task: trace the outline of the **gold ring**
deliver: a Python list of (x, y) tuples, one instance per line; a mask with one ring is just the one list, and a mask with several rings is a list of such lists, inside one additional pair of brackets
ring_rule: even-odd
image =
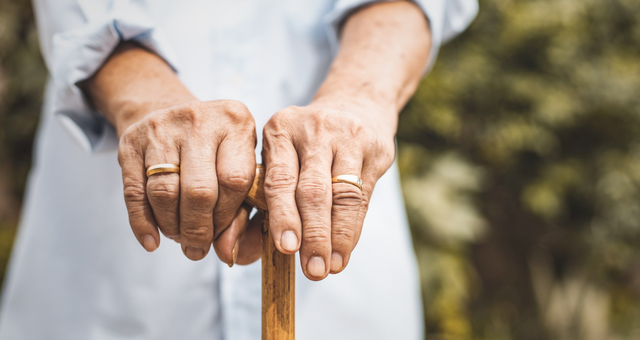
[(146, 174), (147, 178), (155, 174), (162, 173), (180, 173), (180, 168), (178, 165), (172, 164), (158, 164), (156, 165), (151, 166), (147, 169)]
[(340, 175), (332, 178), (332, 183), (345, 183), (353, 185), (357, 187), (362, 191), (363, 189), (363, 183), (361, 179), (358, 176), (354, 175)]

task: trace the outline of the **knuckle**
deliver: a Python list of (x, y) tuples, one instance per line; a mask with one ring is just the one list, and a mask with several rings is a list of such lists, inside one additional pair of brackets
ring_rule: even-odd
[(302, 200), (309, 201), (319, 201), (324, 200), (329, 192), (329, 186), (321, 180), (313, 179), (307, 179), (309, 180), (304, 180), (299, 183), (297, 189), (297, 197)]
[(125, 141), (127, 138), (125, 134), (123, 134), (118, 145), (118, 156), (119, 160), (124, 157), (128, 156), (132, 154), (133, 149), (131, 145), (128, 141)]
[(137, 153), (130, 143), (127, 143), (121, 142), (118, 147), (118, 161), (120, 166), (122, 167), (126, 164), (131, 160), (136, 158), (140, 159), (139, 155)]
[(139, 207), (132, 207), (128, 209), (128, 216), (130, 225), (132, 230), (134, 234), (138, 236), (143, 236), (139, 234), (141, 234), (144, 230), (147, 225), (147, 221), (145, 217), (145, 212), (143, 208)]
[(131, 134), (123, 134), (119, 142), (118, 149), (118, 161), (121, 167), (126, 164), (135, 160), (140, 162), (143, 158), (139, 150), (140, 146), (145, 142), (137, 138), (131, 137)]
[(364, 140), (368, 141), (371, 137), (371, 133), (370, 129), (367, 129), (361, 120), (354, 117), (341, 117), (339, 122), (340, 126), (335, 126), (341, 133), (345, 137), (354, 140)]
[(195, 227), (181, 227), (181, 234), (179, 238), (194, 241), (204, 241), (209, 239), (211, 235), (211, 228), (204, 226), (199, 226)]
[(368, 210), (371, 195), (364, 193), (362, 197), (360, 211), (362, 213), (366, 213)]
[(250, 116), (248, 108), (242, 102), (235, 100), (223, 100), (222, 103), (224, 107), (227, 112), (233, 115), (242, 116)]
[(279, 145), (283, 145), (285, 143), (290, 143), (290, 135), (289, 131), (282, 127), (271, 128), (266, 124), (263, 131), (263, 156), (269, 153)]
[(265, 133), (276, 133), (280, 131), (286, 130), (287, 125), (288, 126), (291, 115), (293, 114), (295, 110), (292, 106), (281, 110), (275, 113), (264, 126)]
[(178, 112), (180, 112), (186, 115), (192, 115), (196, 114), (200, 111), (202, 107), (202, 103), (197, 101), (193, 101), (193, 102), (184, 103), (182, 106), (181, 105), (177, 111)]
[(237, 121), (238, 124), (242, 131), (246, 133), (251, 136), (251, 141), (255, 142), (257, 139), (256, 128), (256, 124), (254, 119), (252, 115), (249, 114), (247, 117), (243, 117), (243, 118)]
[(175, 120), (176, 111), (172, 110), (162, 110), (151, 113), (144, 117), (141, 123), (140, 132), (146, 135), (152, 135), (165, 134), (164, 130), (168, 127), (172, 125), (171, 123)]
[(291, 169), (283, 165), (275, 165), (270, 167), (269, 171), (265, 174), (264, 188), (266, 193), (273, 192), (279, 192), (285, 190), (290, 190), (295, 187), (296, 183), (296, 176)]
[(217, 197), (217, 192), (213, 188), (205, 186), (194, 186), (190, 187), (187, 187), (182, 194), (184, 199), (189, 202), (198, 205), (212, 205), (215, 201)]
[(381, 151), (382, 159), (386, 160), (386, 162), (385, 162), (388, 168), (391, 165), (395, 159), (396, 155), (396, 152), (395, 143), (386, 143), (386, 144), (379, 148), (383, 151)]
[(336, 246), (346, 246), (352, 244), (355, 237), (355, 229), (348, 227), (342, 226), (334, 228), (332, 238), (332, 243)]
[(198, 103), (193, 102), (187, 103), (167, 113), (171, 117), (166, 117), (162, 116), (157, 118), (156, 122), (158, 125), (158, 127), (163, 127), (167, 125), (167, 123), (163, 121), (168, 120), (172, 126), (176, 124), (176, 123), (189, 125), (193, 125), (197, 122), (201, 109), (198, 105)]
[(176, 203), (179, 198), (179, 189), (178, 185), (165, 182), (165, 181), (155, 181), (148, 184), (148, 191), (149, 197), (163, 202), (172, 203)]
[(156, 132), (162, 128), (164, 124), (164, 114), (160, 113), (156, 113), (156, 114), (149, 115), (145, 122), (146, 123), (146, 127), (151, 131)]
[(131, 149), (132, 141), (133, 140), (132, 135), (132, 128), (128, 127), (123, 133), (120, 138), (119, 142), (118, 151), (119, 155), (125, 153)]
[(299, 108), (295, 106), (290, 106), (285, 108), (284, 108), (275, 113), (272, 117), (274, 121), (280, 121), (287, 120), (293, 115), (295, 115)]
[(219, 181), (219, 185), (226, 188), (236, 192), (245, 192), (249, 190), (253, 182), (254, 174), (240, 171), (236, 171), (229, 173), (220, 175), (218, 181)]
[(378, 143), (377, 142), (378, 138), (376, 133), (372, 130), (367, 128), (360, 128), (358, 132), (357, 130), (358, 135), (358, 139), (356, 140), (359, 140), (362, 146), (369, 147), (373, 145), (377, 145)]
[(330, 236), (326, 229), (318, 226), (318, 227), (305, 226), (303, 230), (303, 236), (304, 242), (308, 245), (312, 245), (316, 246), (321, 245), (328, 245), (330, 241)]
[(145, 192), (144, 188), (141, 183), (130, 181), (126, 181), (123, 188), (124, 197), (126, 201), (131, 203), (140, 202), (144, 202)]
[(223, 100), (222, 105), (223, 109), (229, 119), (230, 119), (231, 123), (255, 130), (255, 121), (253, 117), (247, 107), (241, 102), (234, 100)]
[(378, 159), (380, 163), (388, 168), (393, 162), (395, 158), (396, 154), (396, 148), (395, 141), (388, 141), (386, 142), (376, 137), (367, 141), (365, 146), (368, 150), (369, 155), (376, 155), (376, 159)]
[(362, 205), (363, 201), (363, 196), (359, 189), (349, 184), (341, 183), (337, 183), (343, 185), (337, 186), (339, 185), (334, 186), (333, 195), (333, 203), (334, 207), (358, 208)]

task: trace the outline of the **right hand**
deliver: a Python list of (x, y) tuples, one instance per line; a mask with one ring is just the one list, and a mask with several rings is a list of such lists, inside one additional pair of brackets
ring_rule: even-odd
[[(137, 239), (147, 251), (154, 251), (160, 243), (158, 228), (166, 236), (180, 243), (184, 253), (190, 260), (200, 260), (206, 256), (212, 243), (220, 259), (230, 265), (234, 263), (238, 254), (238, 242), (248, 224), (249, 209), (241, 206), (252, 184), (256, 167), (255, 152), (256, 136), (254, 119), (244, 105), (236, 101), (219, 100), (206, 102), (194, 101), (151, 112), (121, 132), (118, 156), (122, 170), (125, 200), (132, 229)], [(150, 166), (164, 163), (180, 165), (180, 174), (172, 173), (155, 174), (147, 179), (145, 170)]]

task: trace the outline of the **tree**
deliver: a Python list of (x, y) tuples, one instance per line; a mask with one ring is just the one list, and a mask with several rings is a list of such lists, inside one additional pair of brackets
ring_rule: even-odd
[(28, 171), (31, 161), (33, 138), (38, 121), (46, 74), (45, 67), (40, 55), (31, 4), (29, 0), (11, 1), (0, 0), (0, 283), (2, 282), (13, 239)]
[(640, 331), (636, 321), (640, 319), (640, 65), (640, 3), (632, 0), (599, 1), (595, 0), (483, 0), (478, 19), (462, 37), (445, 47), (432, 74), (425, 80), (401, 117), (399, 159), (409, 203), (408, 209), (422, 269), (428, 330), (447, 339), (572, 339), (637, 338)]

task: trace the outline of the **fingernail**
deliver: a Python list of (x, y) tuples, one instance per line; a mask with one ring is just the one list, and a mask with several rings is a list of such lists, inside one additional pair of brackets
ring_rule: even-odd
[(342, 270), (344, 264), (343, 263), (343, 257), (339, 254), (334, 252), (333, 254), (332, 252), (331, 263), (331, 271), (336, 272)]
[(233, 248), (232, 253), (232, 263), (229, 264), (229, 267), (233, 267), (233, 266), (236, 262), (238, 254), (239, 242), (239, 240), (237, 240)]
[(312, 276), (316, 277), (320, 277), (324, 276), (325, 272), (325, 263), (324, 261), (321, 257), (315, 256), (308, 261), (307, 266), (307, 272)]
[(281, 237), (281, 247), (285, 250), (291, 252), (295, 251), (297, 249), (298, 243), (298, 239), (296, 235), (293, 231), (288, 230), (283, 233)]
[(155, 251), (157, 248), (157, 244), (154, 238), (150, 235), (145, 235), (142, 239), (142, 244), (146, 251), (151, 252)]
[(191, 246), (187, 246), (185, 251), (185, 255), (190, 259), (193, 260), (199, 260), (203, 257), (204, 253), (204, 249), (196, 247)]

